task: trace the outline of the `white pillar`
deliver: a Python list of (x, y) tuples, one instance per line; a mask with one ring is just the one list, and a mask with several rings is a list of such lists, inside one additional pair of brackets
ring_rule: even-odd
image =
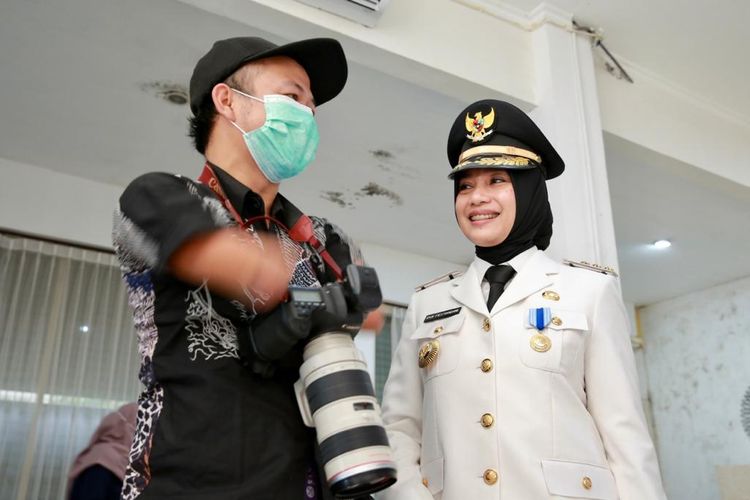
[(617, 255), (605, 161), (604, 149), (591, 43), (589, 39), (572, 31), (570, 16), (543, 4), (535, 13), (540, 25), (532, 34), (533, 53), (535, 61), (536, 102), (538, 106), (530, 115), (545, 133), (565, 161), (565, 173), (548, 183), (554, 217), (554, 231), (550, 251), (555, 257), (586, 261), (617, 268)]

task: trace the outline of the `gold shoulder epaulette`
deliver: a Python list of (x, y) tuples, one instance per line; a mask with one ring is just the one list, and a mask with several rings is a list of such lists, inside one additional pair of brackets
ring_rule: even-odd
[(421, 291), (436, 284), (444, 282), (449, 281), (463, 274), (463, 271), (454, 271), (438, 277), (432, 280), (420, 285), (415, 288), (415, 292)]
[(618, 278), (618, 274), (613, 268), (583, 261), (574, 261), (567, 259), (563, 259), (563, 264), (573, 267), (580, 268), (613, 276)]

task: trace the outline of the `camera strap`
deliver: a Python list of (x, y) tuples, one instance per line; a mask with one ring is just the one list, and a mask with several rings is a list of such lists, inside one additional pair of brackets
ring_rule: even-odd
[[(330, 270), (336, 277), (337, 281), (343, 280), (343, 273), (340, 267), (322, 243), (317, 238), (314, 233), (312, 220), (293, 205), (289, 204), (286, 208), (289, 223), (289, 227), (268, 216), (261, 217), (270, 220), (284, 229), (293, 240), (299, 243), (308, 243), (323, 260)], [(224, 192), (217, 177), (210, 164), (206, 162), (200, 175), (198, 181), (210, 188), (243, 229), (247, 229), (255, 219), (244, 220), (233, 206)]]

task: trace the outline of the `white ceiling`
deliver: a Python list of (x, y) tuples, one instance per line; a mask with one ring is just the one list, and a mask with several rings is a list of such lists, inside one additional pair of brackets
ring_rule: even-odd
[[(721, 109), (725, 113), (750, 125), (750, 94), (747, 90), (750, 72), (747, 48), (750, 41), (750, 3), (746, 0), (721, 0), (715, 1), (685, 0), (545, 0), (545, 3), (554, 5), (572, 14), (579, 23), (602, 30), (605, 47), (616, 54), (621, 63), (632, 63), (638, 68), (666, 81), (672, 86), (684, 89), (695, 98)], [(486, 0), (497, 5), (510, 5), (525, 11), (532, 11), (541, 0)]]
[[(70, 0), (63, 2), (2, 0), (0, 14), (0, 156), (121, 187), (141, 173), (159, 169), (194, 176), (202, 164), (186, 137), (188, 109), (156, 98), (153, 82), (186, 83), (194, 63), (216, 39), (244, 34), (271, 35), (172, 0)], [(283, 185), (282, 191), (307, 212), (330, 217), (359, 240), (455, 262), (468, 262), (474, 252), (456, 228), (451, 206), (452, 184), (446, 180), (445, 137), (453, 117), (467, 104), (352, 63), (348, 85), (340, 97), (322, 107), (318, 113), (322, 142), (317, 161), (305, 174)], [(605, 137), (625, 298), (640, 305), (750, 274), (748, 241), (737, 229), (750, 212), (750, 191), (701, 171), (695, 173), (613, 136)], [(605, 28), (607, 47), (666, 77), (686, 82), (696, 94), (711, 88), (711, 78), (728, 80), (719, 92), (705, 92), (704, 96), (750, 118), (750, 98), (739, 90), (744, 82), (724, 63), (722, 73), (707, 75), (726, 52), (712, 50), (710, 56), (700, 59), (717, 38), (747, 37), (735, 20), (710, 33), (737, 30), (734, 35), (703, 36), (687, 49), (664, 33), (664, 27), (640, 17), (647, 2), (618, 0), (606, 2), (554, 2)], [(664, 236), (673, 238), (676, 246), (659, 256), (646, 253), (638, 246)], [(672, 12), (671, 26), (689, 26), (700, 13), (682, 6)], [(536, 2), (517, 0), (512, 3), (529, 11)], [(656, 36), (666, 39), (654, 46)]]
[[(750, 214), (750, 189), (686, 164), (645, 149), (610, 134), (605, 134), (608, 176), (624, 295), (638, 304), (646, 304), (730, 281), (750, 275), (750, 241), (747, 231)], [(660, 239), (673, 241), (673, 246), (664, 250), (655, 249), (650, 243)]]

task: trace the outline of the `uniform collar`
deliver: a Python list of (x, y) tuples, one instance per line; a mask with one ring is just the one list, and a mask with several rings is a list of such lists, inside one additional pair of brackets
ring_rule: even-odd
[[(551, 275), (559, 273), (559, 264), (550, 259), (544, 252), (534, 248), (532, 248), (523, 252), (506, 263), (516, 269), (517, 273), (493, 307), (491, 315), (496, 314), (515, 303), (552, 284)], [(484, 316), (488, 314), (486, 303), (481, 291), (481, 281), (490, 264), (476, 257), (464, 275), (454, 281), (454, 286), (450, 291), (454, 299)]]
[[(506, 265), (510, 265), (518, 274), (530, 257), (539, 250), (533, 245), (532, 247), (522, 252), (503, 264)], [(472, 264), (476, 268), (478, 280), (478, 285), (481, 286), (484, 276), (486, 272), (492, 264), (476, 256)]]

